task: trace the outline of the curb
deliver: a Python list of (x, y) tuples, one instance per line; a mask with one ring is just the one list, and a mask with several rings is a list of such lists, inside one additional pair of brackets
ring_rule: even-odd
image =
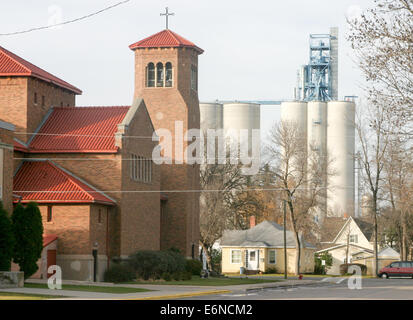
[(226, 293), (230, 293), (233, 291), (227, 290), (216, 290), (212, 291), (199, 292), (189, 293), (177, 294), (158, 296), (148, 297), (136, 298), (132, 298), (120, 299), (123, 300), (160, 300), (164, 299), (183, 298), (187, 297), (200, 296), (209, 295)]
[(281, 283), (277, 285), (271, 285), (258, 287), (254, 287), (245, 289), (246, 292), (251, 291), (259, 291), (267, 289), (287, 288), (293, 288), (306, 286), (319, 285), (323, 286), (329, 284), (328, 282), (314, 281), (315, 282), (299, 283), (284, 283), (286, 284)]

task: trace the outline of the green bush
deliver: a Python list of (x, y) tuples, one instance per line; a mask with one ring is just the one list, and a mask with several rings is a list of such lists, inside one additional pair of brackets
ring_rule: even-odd
[(143, 251), (139, 251), (129, 257), (129, 264), (133, 269), (136, 273), (138, 277), (145, 280), (152, 279), (157, 279), (161, 278), (164, 273), (172, 274), (177, 273), (184, 272), (185, 270), (186, 259), (181, 255), (175, 251), (170, 250), (164, 251), (152, 251), (147, 250)]
[(348, 272), (348, 268), (351, 266), (359, 266), (361, 268), (362, 274), (362, 275), (366, 275), (367, 271), (367, 266), (363, 264), (355, 263), (351, 263), (347, 264), (341, 264), (340, 267), (340, 275), (345, 275), (349, 274)]
[(113, 283), (126, 282), (133, 281), (136, 277), (136, 275), (132, 268), (128, 265), (126, 264), (115, 264), (105, 271), (104, 276), (104, 281), (107, 282), (115, 282)]
[(43, 229), (41, 213), (36, 203), (34, 202), (29, 202), (25, 208), (20, 204), (18, 204), (13, 211), (12, 218), (15, 242), (15, 246), (13, 258), (14, 262), (18, 264), (20, 268), (20, 270), (24, 272), (24, 278), (27, 279), (38, 270), (37, 262), (41, 255), (43, 248)]
[(276, 274), (278, 273), (276, 268), (274, 267), (270, 268), (267, 268), (267, 271), (266, 269), (265, 274)]
[(2, 202), (0, 202), (0, 271), (9, 271), (11, 266), (11, 262), (13, 255), (14, 238), (13, 229), (12, 223), (6, 211), (3, 207)]
[[(331, 254), (327, 252), (323, 252), (323, 253), (314, 255), (314, 274), (318, 274), (320, 275), (325, 274), (332, 265), (333, 261), (332, 255)], [(322, 263), (323, 259), (325, 261), (325, 265), (323, 267)]]
[(187, 261), (186, 259), (186, 267), (185, 265), (186, 272), (192, 273), (190, 274), (192, 275), (200, 275), (203, 266), (202, 265), (201, 261), (192, 259), (188, 259)]
[(143, 251), (139, 251), (129, 257), (129, 264), (140, 278), (147, 280), (150, 278), (155, 278), (156, 275), (161, 274), (166, 271), (165, 268), (165, 264), (162, 260), (160, 252), (154, 251), (145, 250)]
[(163, 280), (167, 281), (171, 281), (172, 279), (172, 277), (170, 273), (166, 272), (164, 272), (161, 277)]
[(182, 278), (182, 273), (180, 272), (175, 272), (172, 274), (172, 278), (176, 281), (180, 281)]
[(181, 274), (183, 275), (181, 276), (182, 280), (187, 280), (187, 281), (192, 279), (192, 273), (187, 271)]
[(185, 257), (175, 250), (171, 249), (170, 250), (162, 251), (160, 253), (162, 258), (167, 261), (167, 271), (171, 273), (178, 272), (183, 272), (185, 271), (186, 261)]

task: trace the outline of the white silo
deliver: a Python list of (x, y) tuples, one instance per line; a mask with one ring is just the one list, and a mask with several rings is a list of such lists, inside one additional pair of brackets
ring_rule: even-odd
[(202, 130), (205, 131), (208, 129), (223, 129), (223, 105), (219, 103), (215, 102), (209, 103), (199, 103), (200, 111), (200, 125)]
[(302, 132), (303, 139), (303, 143), (307, 144), (307, 103), (302, 101), (293, 101), (289, 102), (282, 102), (281, 107), (281, 120), (296, 124), (300, 128)]
[(330, 101), (327, 106), (327, 148), (329, 153), (329, 157), (332, 161), (332, 168), (334, 172), (333, 176), (329, 177), (329, 184), (327, 204), (331, 216), (342, 216), (345, 214), (353, 216), (355, 211), (354, 190), (355, 183), (354, 178), (354, 164), (355, 142), (355, 103), (348, 101)]
[[(255, 103), (242, 103), (234, 102), (232, 103), (225, 103), (223, 107), (223, 126), (226, 133), (227, 138), (233, 139), (242, 143), (248, 143), (248, 148), (250, 154), (250, 150), (251, 152), (253, 140), (252, 139), (253, 130), (258, 130), (258, 134), (260, 130), (260, 105)], [(248, 130), (248, 141), (245, 141), (240, 134), (241, 130)], [(257, 141), (258, 145), (260, 145), (260, 141)]]
[[(307, 152), (309, 164), (308, 168), (315, 168), (315, 164), (324, 170), (320, 172), (309, 172), (309, 180), (310, 176), (316, 174), (322, 179), (320, 187), (325, 188), (327, 187), (327, 180), (326, 173), (324, 169), (327, 155), (327, 103), (322, 101), (309, 101), (307, 107)], [(322, 219), (324, 217), (326, 210), (326, 196), (325, 189), (323, 189), (320, 195), (319, 204), (317, 208), (317, 213), (318, 219)], [(311, 161), (315, 162), (311, 166)]]

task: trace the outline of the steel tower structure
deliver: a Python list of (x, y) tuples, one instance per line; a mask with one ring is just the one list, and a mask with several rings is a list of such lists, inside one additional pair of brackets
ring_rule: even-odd
[(330, 34), (310, 34), (309, 45), (309, 65), (302, 65), (297, 75), (297, 86), (295, 92), (295, 99), (305, 101), (325, 101), (336, 100), (338, 95), (337, 89), (338, 83), (338, 28), (330, 28)]

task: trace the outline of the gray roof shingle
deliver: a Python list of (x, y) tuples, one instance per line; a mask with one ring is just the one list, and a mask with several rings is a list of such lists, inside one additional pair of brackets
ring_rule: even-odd
[[(283, 247), (284, 245), (283, 227), (274, 222), (268, 221), (263, 221), (263, 222), (248, 230), (228, 230), (224, 231), (220, 244), (222, 246), (230, 246), (253, 247)], [(294, 233), (291, 231), (287, 230), (287, 247), (295, 248)], [(313, 245), (303, 240), (302, 246), (306, 248), (315, 248)]]

